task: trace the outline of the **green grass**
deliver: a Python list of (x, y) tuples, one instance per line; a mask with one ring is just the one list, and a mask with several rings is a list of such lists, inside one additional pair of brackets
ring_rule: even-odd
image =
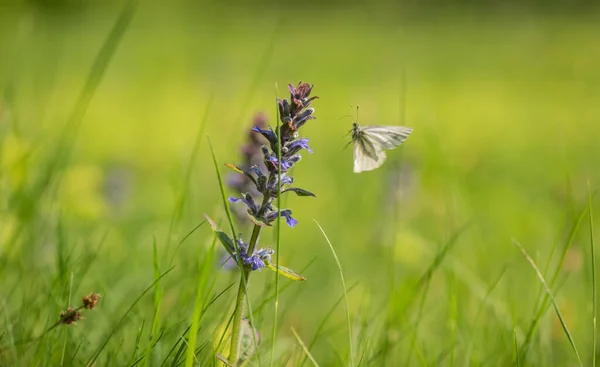
[[(295, 283), (268, 270), (251, 274), (245, 308), (252, 308), (252, 324), (260, 333), (260, 345), (249, 365), (299, 366), (464, 365), (508, 366), (595, 365), (597, 300), (594, 234), (598, 232), (596, 191), (600, 186), (597, 158), (600, 154), (600, 71), (597, 67), (598, 13), (556, 15), (520, 10), (480, 13), (459, 9), (402, 16), (402, 23), (386, 8), (306, 9), (306, 16), (297, 9), (226, 9), (220, 5), (163, 7), (144, 1), (136, 6), (88, 7), (78, 13), (41, 11), (25, 7), (0, 8), (0, 205), (0, 366), (136, 365), (141, 366), (218, 365), (217, 352), (227, 357), (239, 272), (221, 267), (221, 248), (203, 214), (215, 219), (224, 231), (249, 237), (249, 229), (232, 222), (222, 202), (229, 195), (223, 163), (240, 163), (239, 147), (256, 112), (264, 112), (275, 125), (273, 85), (278, 83), (277, 96), (287, 97), (286, 83), (314, 82), (316, 119), (301, 130), (314, 151), (294, 167), (295, 185), (316, 193), (316, 198), (282, 196), (282, 206), (292, 209), (300, 224), (262, 229), (259, 246), (278, 248), (277, 263), (299, 271), (308, 280)], [(361, 124), (405, 124), (416, 130), (402, 148), (389, 152), (386, 164), (374, 172), (353, 174), (351, 149), (344, 149), (352, 107), (359, 104)], [(52, 327), (67, 305), (75, 307), (91, 290), (104, 295), (98, 306), (75, 325)], [(338, 261), (336, 265), (315, 220), (325, 229)], [(516, 248), (510, 239), (517, 238), (524, 247)], [(340, 286), (340, 267), (346, 285)]]

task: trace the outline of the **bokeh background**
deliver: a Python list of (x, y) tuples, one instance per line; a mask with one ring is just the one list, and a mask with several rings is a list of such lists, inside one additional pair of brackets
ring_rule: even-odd
[[(587, 183), (593, 193), (600, 185), (600, 14), (592, 1), (510, 2), (316, 2), (235, 1), (231, 2), (140, 1), (98, 85), (84, 110), (76, 108), (95, 60), (125, 4), (119, 1), (4, 1), (0, 6), (0, 309), (0, 346), (2, 364), (83, 365), (108, 335), (112, 335), (98, 359), (99, 365), (129, 365), (148, 346), (157, 298), (146, 294), (113, 335), (109, 332), (140, 293), (154, 281), (155, 273), (176, 266), (161, 282), (159, 323), (165, 332), (145, 363), (158, 366), (190, 322), (202, 263), (214, 238), (206, 225), (181, 242), (208, 214), (226, 228), (226, 219), (207, 137), (212, 141), (222, 174), (230, 174), (222, 163), (241, 163), (240, 148), (257, 113), (265, 114), (270, 124), (276, 124), (276, 97), (288, 97), (287, 84), (305, 81), (314, 84), (316, 118), (302, 130), (315, 154), (305, 155), (294, 171), (297, 186), (315, 192), (316, 198), (289, 197), (284, 200), (300, 223), (294, 228), (282, 228), (281, 262), (309, 278), (301, 283), (282, 282), (276, 347), (279, 365), (298, 366), (302, 353), (289, 329), (293, 326), (308, 345), (323, 319), (328, 320), (310, 351), (323, 366), (347, 364), (348, 345), (343, 302), (327, 316), (343, 294), (338, 270), (327, 243), (313, 220), (319, 221), (339, 255), (349, 293), (355, 360), (367, 365), (509, 365), (526, 338), (545, 291), (532, 268), (512, 242), (520, 241), (552, 282), (556, 300), (585, 364), (592, 361), (592, 267)], [(343, 149), (359, 104), (359, 124), (406, 125), (416, 129), (404, 146), (389, 153), (387, 163), (375, 172), (352, 173), (352, 149)], [(524, 364), (576, 366), (577, 360), (551, 305), (539, 319)], [(73, 328), (56, 330), (34, 343), (15, 343), (41, 334), (65, 307), (92, 290), (104, 294), (99, 308)], [(235, 295), (234, 285), (204, 315), (198, 344), (213, 345)], [(265, 271), (252, 277), (250, 302), (257, 306), (273, 294), (273, 272)], [(255, 314), (255, 325), (264, 336), (260, 354), (269, 355), (274, 304), (270, 301)], [(215, 263), (209, 275), (216, 294), (238, 278)], [(274, 245), (274, 229), (262, 234), (262, 245)], [(426, 286), (419, 282), (429, 269), (435, 269)], [(199, 356), (215, 354), (206, 347)]]

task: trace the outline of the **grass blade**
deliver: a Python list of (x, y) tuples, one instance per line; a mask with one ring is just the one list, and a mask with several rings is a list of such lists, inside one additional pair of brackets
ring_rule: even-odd
[(554, 307), (555, 311), (563, 329), (576, 356), (580, 366), (583, 366), (583, 364), (578, 351), (576, 347), (575, 343), (563, 317), (560, 311), (550, 288), (546, 282), (543, 275), (534, 261), (524, 248), (517, 240), (513, 239), (513, 244), (520, 250), (522, 254), (532, 267), (536, 273)]
[[(324, 328), (326, 323), (334, 312), (338, 305), (344, 300), (343, 294), (334, 304), (329, 311), (325, 316), (319, 325), (313, 337), (311, 342), (308, 347), (309, 351), (313, 347)], [(347, 293), (349, 293), (360, 283), (356, 282), (347, 289)], [(306, 360), (306, 355), (302, 361), (297, 366), (302, 366)]]
[(297, 340), (299, 344), (303, 350), (307, 357), (308, 357), (315, 367), (319, 367), (318, 363), (316, 361), (307, 348), (298, 334), (294, 328), (292, 326), (291, 331), (293, 333)]
[[(280, 252), (281, 228), (281, 149), (281, 130), (278, 126), (276, 130), (278, 143), (277, 146), (278, 174), (277, 194), (278, 192), (277, 201), (277, 211), (278, 209), (276, 232), (276, 249), (275, 253), (276, 258), (275, 291), (274, 310), (272, 332), (272, 340), (270, 360), (270, 366), (273, 367), (275, 348), (279, 303), (279, 282)], [(276, 82), (275, 87), (275, 96), (277, 101), (277, 90), (278, 86)], [(276, 104), (276, 117), (279, 113), (279, 108)]]
[[(573, 242), (588, 209), (586, 205), (581, 211), (571, 230), (566, 244), (563, 249), (559, 263), (552, 277), (550, 284), (550, 288), (554, 288), (556, 282), (561, 269), (566, 257), (567, 253)], [(548, 306), (548, 294), (546, 294), (527, 332), (525, 340), (521, 348), (522, 355), (520, 359), (524, 360), (529, 349), (530, 344), (542, 318)]]
[(208, 137), (209, 146), (215, 167), (216, 173), (218, 180), (223, 202), (224, 208), (226, 212), (227, 216), (229, 222), (232, 235), (232, 239), (236, 239), (236, 232), (234, 227), (233, 220), (230, 208), (228, 202), (223, 181), (216, 155), (211, 141), (210, 137)]
[(203, 256), (203, 260), (200, 264), (198, 284), (191, 326), (188, 341), (188, 345), (186, 353), (185, 367), (191, 367), (196, 359), (195, 348), (201, 314), (204, 308), (204, 290), (207, 279), (214, 260), (215, 245), (217, 241), (217, 237), (214, 233), (212, 244), (208, 254)]
[[(31, 212), (38, 211), (37, 207), (43, 204), (42, 198), (58, 186), (61, 170), (69, 159), (79, 128), (94, 95), (131, 21), (135, 12), (137, 0), (130, 0), (122, 11), (105, 40), (91, 67), (85, 83), (80, 93), (58, 140), (55, 151), (49, 158), (42, 172), (31, 189), (21, 189), (18, 193), (21, 201), (27, 198), (27, 204), (32, 205)], [(5, 253), (11, 253), (15, 248), (18, 237), (26, 227), (26, 223), (20, 223), (18, 228), (8, 242)], [(0, 263), (0, 267), (6, 265)]]
[(107, 337), (90, 359), (85, 365), (89, 367), (92, 366), (102, 351), (106, 346), (112, 337), (116, 332), (123, 324), (127, 316), (133, 309), (142, 298), (152, 289), (153, 289), (154, 285), (174, 269), (174, 267), (171, 267), (152, 282), (134, 301), (131, 305), (125, 312), (113, 328)]
[(346, 314), (348, 333), (349, 348), (350, 358), (350, 366), (354, 367), (353, 358), (354, 355), (353, 350), (352, 333), (349, 308), (346, 287), (342, 269), (341, 264), (335, 251), (328, 237), (323, 229), (315, 219), (315, 222), (319, 228), (329, 246), (337, 265), (339, 271), (342, 284), (346, 310)]
[(589, 216), (590, 238), (591, 261), (592, 275), (592, 284), (593, 318), (592, 343), (593, 347), (592, 356), (592, 367), (596, 367), (596, 342), (597, 338), (596, 334), (597, 324), (597, 298), (596, 283), (595, 250), (594, 225), (592, 202), (593, 198), (591, 192), (590, 184), (588, 180), (588, 208)]
[(440, 266), (449, 253), (453, 248), (456, 244), (463, 233), (471, 226), (472, 222), (467, 222), (456, 231), (452, 236), (444, 245), (440, 251), (436, 254), (434, 259), (424, 274), (422, 275), (417, 283), (417, 288), (422, 286), (429, 281), (435, 272)]
[[(153, 342), (160, 322), (161, 298), (162, 296), (160, 282), (156, 280), (154, 288), (154, 316), (149, 338), (149, 348), (153, 343), (155, 346), (158, 340)], [(157, 245), (156, 236), (154, 236), (153, 247), (153, 261), (154, 275), (155, 281), (160, 275), (160, 267), (158, 253), (158, 249)], [(149, 349), (148, 354), (145, 354), (141, 362), (142, 362), (143, 366), (147, 365), (148, 358), (151, 353), (152, 349)]]
[(201, 222), (183, 237), (179, 242), (169, 262), (169, 266), (172, 266), (172, 264), (175, 259), (175, 255), (178, 253), (179, 249), (184, 242), (197, 230), (203, 225), (207, 222), (204, 220)]
[[(106, 39), (94, 61), (87, 79), (82, 91), (77, 100), (73, 111), (64, 128), (65, 132), (70, 132), (73, 138), (77, 133), (78, 129), (94, 94), (100, 83), (116, 50), (122, 39), (124, 34), (132, 20), (137, 4), (137, 0), (130, 0), (122, 11)], [(69, 145), (64, 157), (67, 158), (70, 151)]]
[(516, 367), (520, 367), (520, 361), (519, 354), (520, 356), (518, 342), (517, 338), (517, 334), (516, 329), (513, 329), (513, 338), (515, 351), (515, 355), (516, 363), (515, 362)]

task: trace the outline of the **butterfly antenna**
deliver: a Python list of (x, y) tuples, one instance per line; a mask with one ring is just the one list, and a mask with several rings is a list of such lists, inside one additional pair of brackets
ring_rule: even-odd
[(348, 115), (344, 115), (337, 119), (340, 120), (341, 120), (341, 119), (350, 117), (350, 118), (354, 117), (350, 114), (346, 114)]

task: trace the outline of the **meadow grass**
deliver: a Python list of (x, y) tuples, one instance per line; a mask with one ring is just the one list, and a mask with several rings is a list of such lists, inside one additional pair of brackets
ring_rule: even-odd
[[(315, 152), (293, 169), (298, 185), (317, 194), (315, 199), (281, 196), (281, 206), (293, 208), (298, 226), (263, 230), (260, 245), (277, 248), (276, 262), (299, 271), (307, 280), (296, 283), (267, 270), (252, 273), (243, 304), (260, 336), (249, 338), (258, 350), (248, 365), (327, 366), (435, 365), (542, 366), (596, 365), (596, 292), (594, 194), (599, 185), (600, 83), (597, 13), (561, 15), (511, 11), (490, 14), (450, 9), (397, 22), (381, 8), (320, 9), (300, 23), (281, 20), (282, 9), (243, 11), (220, 6), (159, 8), (156, 3), (131, 3), (123, 8), (84, 8), (77, 16), (14, 7), (0, 13), (0, 83), (0, 363), (9, 366), (135, 366), (221, 365), (218, 356), (228, 356), (240, 271), (223, 266), (220, 242), (213, 228), (249, 237), (249, 229), (235, 223), (229, 211), (223, 166), (240, 161), (239, 148), (255, 113), (264, 112), (275, 127), (273, 84), (286, 85), (301, 80), (316, 84), (318, 118), (301, 130)], [(360, 124), (403, 124), (416, 129), (402, 148), (389, 152), (387, 164), (372, 173), (353, 174), (351, 151), (343, 148), (351, 120), (342, 117), (361, 104)], [(91, 292), (103, 294), (99, 304), (74, 325), (57, 324), (60, 313)], [(288, 96), (282, 86), (277, 96)]]

